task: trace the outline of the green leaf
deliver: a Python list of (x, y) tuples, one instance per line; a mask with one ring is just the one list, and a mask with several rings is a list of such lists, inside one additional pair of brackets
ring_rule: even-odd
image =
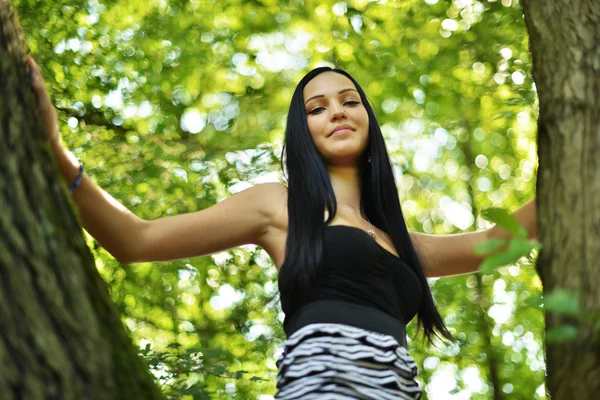
[(249, 381), (253, 382), (258, 381), (267, 381), (269, 380), (260, 377), (254, 376), (250, 378)]
[(578, 294), (575, 292), (562, 289), (555, 289), (554, 291), (543, 297), (544, 307), (547, 311), (575, 316), (580, 315), (582, 311), (579, 302)]
[(518, 237), (510, 240), (509, 247), (508, 251), (512, 253), (516, 256), (523, 257), (529, 256), (534, 249), (538, 249), (542, 246), (539, 242), (535, 241), (531, 241), (524, 237)]
[(226, 368), (222, 365), (217, 365), (213, 370), (214, 375), (221, 375), (225, 373), (226, 372)]
[(521, 237), (510, 240), (508, 249), (502, 252), (493, 254), (486, 258), (480, 267), (480, 271), (485, 274), (490, 274), (497, 268), (503, 266), (516, 263), (521, 257), (529, 255), (534, 248), (538, 248), (539, 244), (536, 242), (527, 240), (527, 239)]
[(502, 252), (487, 257), (480, 267), (479, 271), (484, 274), (491, 274), (496, 268), (510, 264), (515, 263), (521, 257), (519, 256), (515, 257), (514, 255), (508, 252)]
[(482, 216), (486, 219), (494, 223), (503, 228), (514, 235), (526, 237), (527, 233), (525, 228), (519, 224), (515, 217), (513, 216), (504, 209), (498, 208), (489, 208), (482, 211)]
[(526, 299), (523, 303), (524, 306), (529, 307), (541, 307), (542, 305), (542, 297), (540, 294), (536, 294)]
[(556, 344), (574, 340), (579, 336), (579, 332), (578, 328), (571, 325), (561, 325), (561, 326), (550, 328), (546, 333), (546, 340), (548, 343), (552, 343)]
[(498, 249), (509, 242), (505, 239), (490, 239), (490, 240), (480, 243), (475, 246), (475, 254), (481, 255), (486, 254)]
[(233, 377), (238, 380), (243, 378), (243, 375), (248, 373), (248, 371), (244, 370), (238, 370), (233, 373)]
[(514, 112), (510, 111), (507, 111), (496, 114), (492, 119), (492, 121), (495, 121), (501, 119), (510, 119), (514, 118), (515, 114)]

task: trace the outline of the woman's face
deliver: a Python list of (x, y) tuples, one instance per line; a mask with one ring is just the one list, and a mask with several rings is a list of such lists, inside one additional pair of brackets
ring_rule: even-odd
[[(306, 85), (303, 91), (308, 126), (315, 145), (327, 164), (339, 166), (357, 166), (368, 144), (369, 126), (369, 118), (356, 87), (350, 79), (343, 75), (332, 71), (319, 74)], [(346, 124), (347, 130), (334, 131)]]

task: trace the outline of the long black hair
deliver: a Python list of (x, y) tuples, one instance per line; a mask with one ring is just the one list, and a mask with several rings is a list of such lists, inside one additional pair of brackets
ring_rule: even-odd
[[(436, 307), (421, 263), (412, 244), (402, 212), (392, 167), (378, 122), (363, 90), (353, 77), (343, 70), (326, 67), (321, 67), (312, 70), (301, 79), (294, 92), (289, 109), (281, 158), (281, 169), (288, 172), (288, 210), (289, 224), (284, 263), (279, 278), (282, 307), (288, 310), (294, 296), (302, 296), (308, 289), (322, 267), (324, 226), (330, 223), (337, 213), (336, 197), (324, 162), (313, 142), (308, 126), (304, 103), (303, 91), (308, 82), (321, 73), (332, 71), (348, 77), (356, 86), (369, 118), (369, 137), (367, 147), (362, 159), (362, 179), (361, 202), (370, 221), (390, 236), (403, 261), (411, 267), (421, 282), (423, 298), (418, 309), (418, 330), (423, 329), (425, 337), (431, 342), (434, 335), (453, 340)], [(327, 220), (323, 222), (326, 204), (329, 215)], [(370, 154), (371, 162), (366, 161)]]

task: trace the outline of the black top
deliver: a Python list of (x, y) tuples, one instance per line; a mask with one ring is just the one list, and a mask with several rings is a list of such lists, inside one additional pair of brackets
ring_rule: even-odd
[[(286, 316), (284, 327), (288, 336), (301, 327), (313, 322), (326, 322), (320, 316), (317, 320), (311, 321), (316, 317), (298, 316), (302, 313), (306, 314), (307, 305), (324, 300), (334, 300), (367, 307), (378, 310), (377, 314), (385, 318), (389, 316), (403, 325), (407, 324), (416, 314), (422, 298), (421, 282), (415, 272), (403, 261), (378, 243), (365, 231), (355, 227), (342, 225), (325, 226), (324, 241), (323, 270), (319, 272), (319, 277), (307, 295), (292, 299), (292, 304), (282, 305)], [(361, 327), (365, 324), (358, 319), (364, 319), (364, 313), (355, 316), (349, 315), (343, 317), (345, 323)], [(317, 316), (314, 310), (308, 313)], [(356, 323), (352, 323), (353, 318), (357, 319)], [(286, 273), (283, 267), (280, 273)], [(301, 324), (297, 323), (299, 319), (303, 320)]]

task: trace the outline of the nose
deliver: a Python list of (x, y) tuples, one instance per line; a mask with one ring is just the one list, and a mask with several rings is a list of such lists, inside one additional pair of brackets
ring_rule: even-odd
[(332, 102), (331, 107), (330, 105), (331, 115), (331, 121), (333, 121), (339, 118), (347, 118), (347, 114), (345, 109), (342, 104), (340, 104), (336, 102)]

